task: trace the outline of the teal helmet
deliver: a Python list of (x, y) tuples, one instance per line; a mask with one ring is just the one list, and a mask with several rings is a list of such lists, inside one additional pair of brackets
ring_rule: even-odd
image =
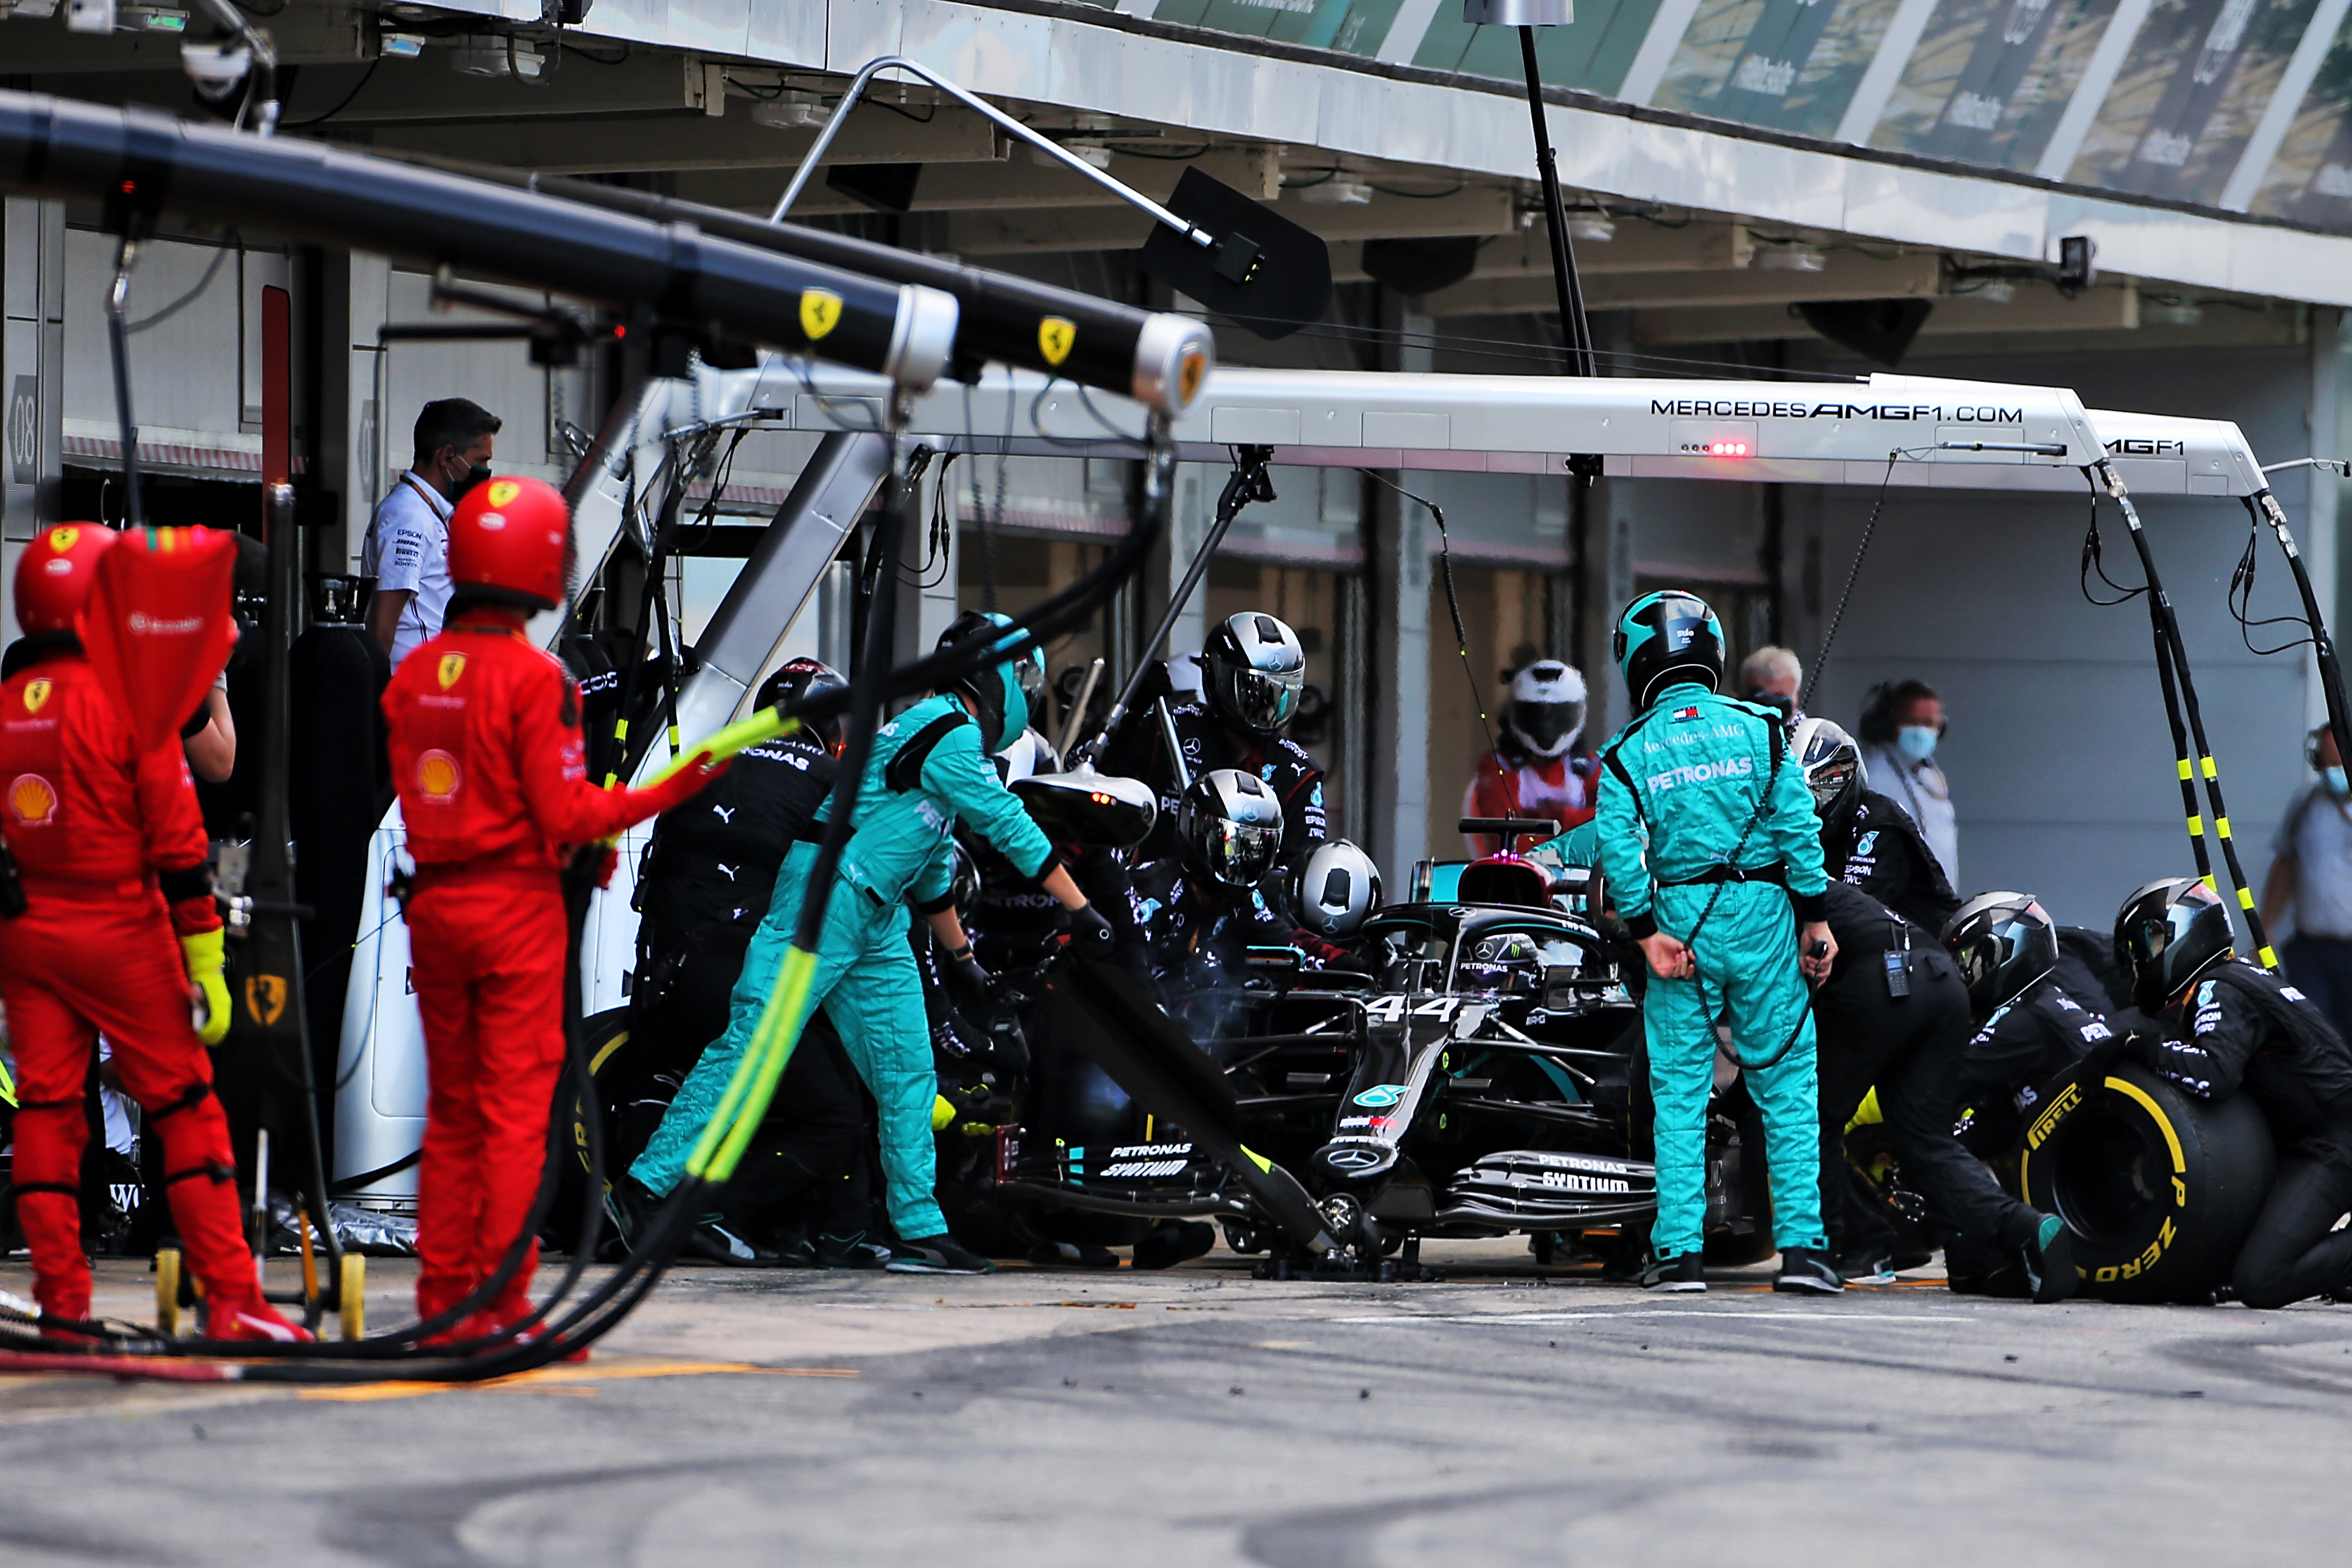
[(1685, 591), (1670, 590), (1645, 594), (1631, 603), (1621, 615), (1612, 640), (1612, 650), (1636, 711), (1646, 710), (1664, 689), (1676, 684), (1696, 683), (1717, 690), (1726, 667), (1725, 639), (1718, 618), (1706, 602)]
[[(979, 668), (949, 683), (941, 689), (962, 699), (982, 728), (989, 753), (1000, 752), (1019, 740), (1031, 725), (1033, 704), (1044, 691), (1044, 671), (1034, 647), (1014, 657)], [(992, 612), (967, 611), (958, 617), (940, 636), (936, 647), (942, 650), (964, 642), (988, 626), (1009, 628), (1003, 644), (1010, 645), (1023, 635), (1009, 616)]]

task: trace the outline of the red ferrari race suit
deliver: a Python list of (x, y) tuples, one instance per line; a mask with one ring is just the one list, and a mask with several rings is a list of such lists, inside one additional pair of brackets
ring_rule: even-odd
[[(1593, 818), (1597, 803), (1594, 779), (1595, 759), (1588, 753), (1565, 753), (1557, 757), (1535, 756), (1507, 745), (1482, 757), (1463, 798), (1462, 816), (1492, 818), (1547, 819), (1559, 823), (1563, 832)], [(1497, 839), (1484, 835), (1468, 837), (1473, 852), (1482, 856), (1497, 852)]]
[(178, 938), (220, 929), (205, 865), (208, 843), (187, 766), (176, 740), (142, 754), (77, 647), (52, 652), (0, 686), (0, 833), (21, 871), (26, 912), (0, 926), (0, 990), (18, 1068), (14, 1174), (18, 1220), (33, 1252), (36, 1298), (46, 1311), (69, 1320), (88, 1317), (91, 1278), (79, 1236), (79, 1175), (87, 1132), (82, 1095), (98, 1031), (107, 1034), (122, 1083), (163, 1142), (165, 1188), (177, 1233), (206, 1300), (209, 1332), (216, 1337), (278, 1336), (283, 1321), (260, 1301), (252, 1258), (243, 1238), (227, 1119), (212, 1091), (212, 1064), (192, 1025), (189, 981)]
[[(417, 1307), (428, 1318), (457, 1303), (495, 1271), (526, 1220), (541, 1177), (551, 1098), (565, 1048), (562, 998), (569, 933), (558, 870), (570, 847), (596, 843), (692, 795), (709, 775), (692, 765), (652, 790), (604, 789), (586, 781), (577, 688), (558, 660), (523, 640), (519, 620), (480, 611), (422, 645), (402, 663), (383, 696), (393, 773), (415, 871), (405, 912), (427, 1056), (429, 1098), (420, 1173)], [(500, 1326), (526, 1315), (536, 1246), (487, 1313)]]

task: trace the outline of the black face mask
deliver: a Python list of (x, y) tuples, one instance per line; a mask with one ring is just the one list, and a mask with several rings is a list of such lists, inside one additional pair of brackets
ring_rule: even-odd
[(450, 498), (453, 502), (460, 499), (469, 490), (491, 477), (491, 469), (487, 464), (473, 464), (468, 466), (465, 475), (452, 483)]

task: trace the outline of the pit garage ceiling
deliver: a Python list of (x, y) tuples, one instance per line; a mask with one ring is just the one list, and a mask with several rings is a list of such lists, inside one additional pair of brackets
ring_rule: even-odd
[[(1291, 47), (1183, 29), (1087, 5), (1027, 2), (1015, 8), (913, 0), (597, 0), (579, 34), (781, 67), (849, 72), (882, 54), (909, 56), (982, 94), (1240, 140), (1475, 176), (1532, 178), (1526, 109), (1510, 84), (1430, 71), (1381, 58)], [(2054, 262), (2062, 237), (2094, 237), (2101, 270), (2188, 287), (2328, 305), (2352, 304), (2352, 239), (2158, 202), (2137, 202), (2031, 174), (2009, 174), (1704, 121), (1693, 116), (1584, 96), (1547, 107), (1565, 184), (1597, 195), (1906, 245)], [(539, 0), (457, 1), (432, 10), (533, 25)], [(1454, 1), (1407, 0), (1393, 26), (1427, 25)]]

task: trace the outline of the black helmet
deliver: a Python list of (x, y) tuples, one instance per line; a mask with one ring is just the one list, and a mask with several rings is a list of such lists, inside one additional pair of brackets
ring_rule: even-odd
[(1824, 824), (1841, 824), (1850, 818), (1863, 791), (1863, 770), (1858, 747), (1853, 737), (1833, 721), (1811, 716), (1798, 724), (1790, 743), (1814, 799), (1817, 815)]
[[(834, 689), (845, 689), (848, 683), (839, 673), (819, 660), (804, 657), (789, 659), (763, 681), (754, 700), (754, 707), (761, 709), (804, 700), (813, 693)], [(837, 748), (841, 742), (845, 715), (837, 713), (809, 726), (827, 747)]]
[[(1031, 724), (1045, 688), (1044, 669), (1034, 646), (1001, 662), (985, 665), (950, 682), (943, 689), (962, 699), (984, 733), (983, 750), (994, 754), (1012, 745)], [(966, 611), (944, 630), (934, 647), (944, 650), (992, 627), (1013, 628), (1012, 618), (993, 612)], [(1009, 645), (1026, 634), (1013, 629), (1003, 639)]]
[(2232, 939), (2225, 905), (2216, 893), (2197, 878), (2175, 878), (2150, 883), (2127, 898), (2117, 916), (2114, 936), (2116, 959), (2138, 1009), (2152, 1018), (2206, 971), (2232, 955)]
[(2059, 952), (2055, 922), (2032, 894), (1998, 891), (1981, 894), (1965, 903), (1944, 926), (1940, 939), (1956, 962), (1968, 989), (1973, 1016), (1980, 1023), (2054, 969)]
[(1279, 851), (1284, 822), (1281, 807), (1272, 789), (1254, 774), (1233, 768), (1202, 773), (1183, 793), (1177, 825), (1182, 845), (1195, 868), (1229, 886), (1246, 887), (1258, 883), (1272, 869)]
[(1633, 601), (1621, 615), (1612, 640), (1612, 655), (1619, 665), (1636, 711), (1646, 710), (1667, 686), (1688, 682), (1718, 690), (1726, 664), (1725, 642), (1719, 621), (1706, 602), (1682, 590), (1645, 594)]
[(1305, 680), (1306, 657), (1299, 637), (1286, 624), (1269, 615), (1249, 612), (1227, 617), (1209, 637), (1201, 653), (1206, 700), (1213, 712), (1229, 727), (1268, 737), (1278, 734), (1297, 710)]
[(960, 840), (950, 838), (952, 866), (950, 896), (959, 921), (968, 921), (982, 887), (976, 859)]

